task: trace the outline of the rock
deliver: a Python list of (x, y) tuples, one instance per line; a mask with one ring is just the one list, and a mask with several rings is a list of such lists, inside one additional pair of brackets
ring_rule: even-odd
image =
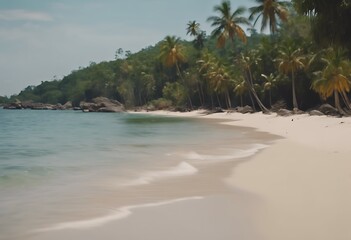
[(277, 101), (275, 104), (274, 103), (271, 107), (271, 111), (276, 112), (277, 112), (281, 109), (285, 109), (287, 108), (287, 104), (282, 100)]
[(86, 102), (82, 101), (80, 104), (80, 109), (84, 111), (92, 112), (96, 112), (98, 110), (98, 106), (94, 103)]
[(21, 102), (16, 102), (18, 101), (10, 103), (4, 105), (3, 108), (6, 109), (12, 109), (10, 110), (18, 109), (22, 109), (22, 107)]
[(66, 102), (63, 106), (63, 108), (67, 110), (72, 109), (73, 109), (73, 106), (71, 101)]
[(246, 114), (249, 113), (253, 113), (254, 111), (252, 107), (247, 105), (243, 107), (237, 107), (235, 110), (240, 113)]
[(309, 115), (314, 116), (323, 116), (324, 115), (321, 111), (315, 110), (313, 110), (309, 112)]
[(50, 104), (37, 103), (33, 103), (31, 106), (31, 109), (34, 110), (53, 110), (54, 108), (54, 106)]
[(291, 116), (292, 115), (292, 111), (285, 109), (279, 109), (277, 112), (278, 115), (281, 116)]
[(339, 115), (339, 114), (338, 110), (329, 104), (324, 104), (322, 105), (317, 109), (321, 112), (326, 115), (331, 115), (335, 116)]
[(80, 107), (83, 111), (96, 112), (121, 112), (125, 111), (124, 105), (115, 100), (106, 98), (104, 97), (93, 98), (92, 102), (82, 102), (80, 103)]

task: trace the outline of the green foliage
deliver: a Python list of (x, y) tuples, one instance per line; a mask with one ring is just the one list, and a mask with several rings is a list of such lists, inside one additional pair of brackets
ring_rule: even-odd
[(312, 31), (314, 39), (317, 44), (322, 47), (328, 47), (333, 45), (346, 48), (349, 51), (351, 51), (351, 29), (349, 25), (351, 22), (351, 4), (350, 0), (294, 0), (295, 7), (299, 13), (304, 14), (310, 17), (312, 24)]
[(173, 105), (180, 107), (184, 106), (186, 103), (187, 95), (186, 88), (178, 82), (174, 82), (176, 83), (166, 83), (166, 84), (163, 89), (163, 94), (164, 98), (165, 98), (172, 101)]
[[(255, 0), (258, 5), (250, 9), (252, 21), (247, 36), (242, 27), (250, 23), (243, 15), (245, 8), (232, 9), (230, 1), (226, 0), (215, 6), (214, 11), (216, 15), (208, 18), (213, 27), (212, 36), (207, 36), (197, 21), (189, 21), (185, 32), (194, 38), (190, 43), (175, 36), (168, 36), (154, 46), (150, 46), (136, 53), (117, 49), (115, 61), (96, 63), (92, 62), (89, 66), (75, 70), (60, 80), (44, 81), (37, 86), (29, 86), (18, 94), (10, 97), (0, 97), (0, 104), (17, 99), (22, 101), (29, 100), (36, 102), (65, 104), (69, 100), (77, 107), (81, 101), (89, 101), (95, 97), (102, 96), (118, 100), (130, 108), (137, 106), (153, 106), (157, 109), (164, 109), (174, 107), (224, 107), (230, 108), (239, 105), (248, 104), (266, 111), (265, 107), (279, 101), (286, 102), (288, 107), (307, 109), (320, 103), (321, 97), (328, 98), (335, 88), (342, 86), (344, 90), (338, 90), (345, 106), (349, 107), (349, 84), (351, 77), (349, 70), (343, 70), (343, 78), (330, 77), (333, 71), (348, 65), (326, 64), (327, 57), (322, 48), (332, 45), (336, 51), (341, 45), (350, 50), (350, 29), (348, 25), (351, 14), (348, 12), (351, 4), (347, 1), (311, 0), (293, 0), (296, 12), (285, 1), (263, 0)], [(273, 35), (260, 34), (252, 27), (260, 16), (262, 17), (261, 27), (269, 26)], [(341, 54), (340, 62), (348, 62), (347, 55)], [(334, 83), (341, 79), (341, 86)], [(341, 102), (339, 108), (343, 107)]]

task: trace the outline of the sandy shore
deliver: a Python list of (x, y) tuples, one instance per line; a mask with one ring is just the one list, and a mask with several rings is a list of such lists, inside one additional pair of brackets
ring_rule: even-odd
[[(242, 189), (258, 197), (262, 200), (258, 211), (254, 213), (254, 221), (260, 232), (262, 239), (278, 240), (278, 239), (341, 240), (351, 239), (351, 149), (350, 145), (351, 127), (351, 118), (338, 118), (323, 116), (298, 115), (287, 117), (279, 117), (274, 114), (270, 115), (265, 115), (261, 113), (243, 115), (236, 113), (218, 113), (202, 117), (234, 121), (224, 123), (230, 125), (250, 127), (266, 132), (284, 137), (273, 145), (256, 155), (253, 159), (242, 164), (235, 168), (227, 182), (238, 188)], [(200, 112), (182, 114), (189, 116), (200, 116)], [(176, 113), (168, 113), (172, 115), (179, 115)]]
[[(227, 176), (225, 180), (227, 189), (221, 190), (223, 186), (219, 184), (212, 186), (215, 190), (203, 197), (195, 197), (202, 192), (186, 193), (189, 198), (132, 209), (133, 214), (119, 221), (112, 221), (101, 226), (83, 231), (71, 230), (44, 233), (30, 239), (150, 239), (212, 239), (291, 240), (303, 239), (314, 240), (351, 240), (351, 151), (349, 139), (351, 132), (351, 118), (340, 118), (299, 115), (288, 117), (278, 117), (274, 115), (264, 115), (260, 113), (244, 115), (236, 113), (220, 113), (205, 115), (198, 111), (189, 113), (157, 112), (149, 113), (172, 116), (193, 117), (223, 120), (224, 124), (255, 128), (260, 131), (282, 136), (271, 146), (261, 151), (249, 160), (236, 166), (232, 165), (225, 166), (211, 174), (211, 168), (206, 176), (218, 177)], [(226, 175), (222, 172), (230, 166), (234, 169)], [(206, 184), (205, 180), (199, 180), (200, 184)], [(170, 184), (165, 182), (164, 189)], [(183, 185), (177, 183), (178, 187)]]

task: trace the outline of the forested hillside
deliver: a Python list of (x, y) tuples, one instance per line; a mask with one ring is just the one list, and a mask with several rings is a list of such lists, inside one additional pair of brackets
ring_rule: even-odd
[[(255, 109), (265, 111), (277, 102), (282, 106), (297, 110), (305, 110), (327, 102), (332, 103), (342, 114), (350, 110), (349, 92), (351, 75), (350, 52), (350, 28), (347, 24), (351, 14), (351, 4), (347, 1), (318, 1), (296, 0), (292, 3), (269, 0), (257, 0), (257, 6), (250, 9), (232, 9), (229, 1), (225, 1), (214, 7), (213, 16), (208, 18), (213, 27), (212, 34), (206, 34), (197, 21), (190, 21), (184, 29), (194, 40), (190, 42), (182, 40), (174, 36), (168, 36), (154, 46), (147, 47), (136, 53), (118, 51), (114, 61), (97, 63), (92, 63), (87, 67), (73, 71), (62, 79), (43, 81), (39, 86), (29, 86), (18, 94), (10, 98), (0, 97), (0, 103), (17, 100), (56, 104), (71, 101), (75, 107), (82, 101), (89, 101), (95, 97), (102, 96), (117, 100), (123, 103), (129, 108), (151, 105), (157, 108), (177, 107), (185, 109), (192, 109), (202, 107), (211, 108), (218, 107), (231, 109), (237, 106), (250, 105)], [(270, 34), (261, 34), (255, 30), (254, 26), (269, 29)], [(247, 10), (251, 18), (243, 17)], [(332, 21), (328, 19), (333, 12)]]

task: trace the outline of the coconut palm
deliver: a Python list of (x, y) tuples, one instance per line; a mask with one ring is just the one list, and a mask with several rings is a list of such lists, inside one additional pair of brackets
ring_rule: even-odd
[(221, 4), (214, 7), (214, 11), (219, 13), (219, 16), (212, 16), (207, 19), (207, 21), (212, 22), (211, 26), (216, 28), (212, 31), (212, 35), (217, 38), (217, 47), (221, 48), (224, 47), (227, 40), (234, 41), (235, 37), (238, 37), (242, 42), (246, 43), (247, 39), (246, 40), (246, 35), (244, 31), (240, 26), (240, 24), (250, 25), (249, 24), (248, 20), (244, 17), (239, 16), (244, 13), (246, 9), (242, 7), (240, 7), (232, 13), (230, 1), (224, 0)]
[(351, 64), (350, 61), (345, 59), (343, 51), (339, 49), (335, 50), (330, 48), (326, 52), (326, 56), (320, 59), (325, 63), (325, 67), (322, 71), (316, 72), (316, 78), (312, 84), (312, 89), (319, 93), (323, 99), (326, 99), (333, 95), (334, 95), (335, 106), (341, 114), (345, 114), (341, 106), (340, 101), (339, 95), (342, 97), (347, 107), (350, 109), (350, 102), (346, 93), (350, 91)]
[(264, 91), (268, 91), (269, 93), (269, 99), (270, 107), (272, 107), (272, 88), (276, 87), (277, 79), (272, 73), (268, 76), (264, 74), (261, 74), (261, 76), (264, 80), (264, 83), (263, 87)]
[[(253, 76), (252, 72), (251, 67), (257, 63), (260, 59), (257, 55), (257, 53), (255, 50), (251, 50), (251, 51), (244, 53), (239, 54), (235, 61), (241, 68), (243, 72), (244, 78), (246, 82), (248, 88), (250, 92), (253, 96), (263, 113), (264, 112), (269, 112), (269, 111), (260, 100), (254, 87), (255, 85), (253, 81)], [(253, 108), (255, 107), (253, 104)]]
[(292, 85), (293, 107), (295, 112), (299, 110), (296, 95), (295, 79), (295, 75), (297, 72), (305, 67), (305, 65), (303, 61), (304, 59), (301, 49), (293, 49), (293, 48), (289, 46), (279, 50), (279, 56), (277, 60), (277, 61), (279, 65), (279, 71), (284, 74), (288, 76), (291, 76)]
[[(180, 77), (183, 82), (184, 85), (186, 85), (185, 80), (182, 75), (180, 68), (180, 64), (184, 62), (185, 62), (184, 49), (182, 45), (180, 43), (180, 38), (178, 38), (174, 36), (166, 36), (166, 38), (162, 41), (160, 49), (161, 53), (160, 54), (160, 58), (165, 66), (170, 67), (175, 66), (179, 77)], [(189, 102), (191, 108), (193, 108), (191, 99), (189, 95), (187, 93)]]
[(252, 6), (249, 10), (251, 14), (250, 13), (249, 19), (252, 20), (256, 17), (256, 18), (253, 25), (255, 26), (260, 17), (261, 19), (262, 17), (261, 27), (261, 31), (263, 31), (267, 26), (269, 21), (269, 26), (270, 30), (273, 34), (277, 31), (278, 19), (283, 22), (287, 21), (288, 17), (288, 12), (286, 8), (289, 3), (287, 1), (267, 0), (255, 0), (256, 3), (260, 5), (253, 7)]
[(193, 36), (194, 37), (193, 44), (196, 49), (200, 50), (204, 48), (204, 45), (206, 36), (206, 32), (201, 30), (200, 28), (200, 24), (195, 21), (189, 21), (186, 28), (187, 32), (187, 35)]
[(243, 96), (248, 90), (247, 84), (243, 76), (240, 76), (236, 81), (234, 91), (235, 95), (240, 97), (240, 106), (243, 107)]
[(209, 73), (208, 71), (208, 77), (210, 82), (210, 86), (213, 88), (216, 93), (220, 94), (224, 94), (226, 102), (227, 108), (230, 109), (231, 107), (231, 101), (229, 91), (230, 86), (232, 82), (227, 70), (223, 65), (218, 62), (217, 64), (212, 67), (211, 68)]
[(187, 35), (193, 36), (197, 36), (200, 32), (200, 24), (195, 21), (189, 21), (187, 25)]

